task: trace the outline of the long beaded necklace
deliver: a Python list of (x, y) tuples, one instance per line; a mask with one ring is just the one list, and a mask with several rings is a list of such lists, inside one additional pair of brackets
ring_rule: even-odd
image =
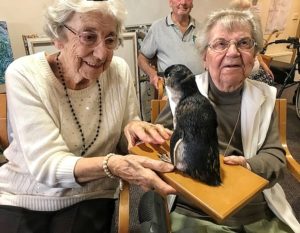
[(68, 93), (62, 68), (60, 63), (59, 58), (60, 53), (58, 53), (56, 57), (56, 62), (58, 71), (63, 87), (64, 87), (65, 95), (75, 122), (77, 126), (81, 137), (82, 143), (81, 156), (84, 156), (86, 153), (96, 141), (99, 135), (101, 121), (102, 111), (101, 87), (98, 78), (97, 81), (99, 97), (99, 118), (95, 136), (88, 146), (86, 146), (85, 136), (84, 135), (81, 124), (80, 123), (74, 109), (70, 98)]

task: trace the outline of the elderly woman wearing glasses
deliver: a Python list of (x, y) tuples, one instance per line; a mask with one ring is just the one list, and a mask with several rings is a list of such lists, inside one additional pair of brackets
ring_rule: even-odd
[[(274, 109), (276, 94), (276, 89), (262, 82), (251, 80), (247, 78), (251, 72), (256, 54), (262, 47), (262, 32), (260, 22), (250, 11), (222, 10), (213, 13), (209, 16), (199, 38), (198, 42), (205, 66), (206, 72), (195, 77), (199, 91), (210, 100), (217, 114), (218, 125), (217, 129), (220, 153), (225, 155), (224, 163), (231, 165), (241, 165), (266, 179), (270, 182), (268, 187), (256, 196), (251, 202), (220, 224), (215, 223), (210, 217), (197, 208), (188, 200), (178, 196), (171, 217), (173, 232), (200, 232), (262, 232), (266, 233), (281, 232), (299, 232), (300, 227), (285, 197), (283, 190), (277, 182), (282, 175), (282, 171), (285, 166), (285, 153), (279, 141), (277, 118)], [(168, 99), (172, 101), (172, 96)]]
[[(161, 193), (167, 194), (176, 192), (173, 188), (162, 181), (154, 171), (167, 172), (174, 168), (171, 164), (131, 155), (122, 156), (119, 154), (140, 141), (162, 143), (170, 137), (170, 131), (159, 125), (155, 125), (140, 121), (136, 96), (129, 68), (123, 59), (113, 56), (114, 50), (119, 46), (125, 11), (122, 0), (95, 1), (79, 0), (57, 0), (47, 9), (45, 31), (52, 40), (59, 52), (53, 54), (39, 53), (18, 59), (10, 65), (6, 73), (6, 87), (8, 100), (9, 116), (14, 137), (11, 143), (4, 153), (9, 162), (0, 168), (0, 214), (1, 232), (41, 233), (46, 232), (83, 233), (110, 232), (115, 200), (118, 196), (119, 178), (138, 185), (145, 189), (154, 189)], [(123, 142), (124, 134), (128, 140), (128, 145)]]

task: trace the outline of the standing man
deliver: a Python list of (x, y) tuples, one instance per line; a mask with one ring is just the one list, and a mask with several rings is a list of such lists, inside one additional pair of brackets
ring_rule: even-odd
[[(195, 46), (195, 41), (197, 32), (200, 27), (200, 23), (195, 20), (190, 14), (193, 7), (193, 0), (169, 0), (169, 5), (171, 9), (171, 13), (167, 16), (154, 22), (151, 26), (146, 36), (143, 41), (138, 58), (139, 67), (150, 77), (150, 83), (154, 85), (157, 90), (158, 88), (158, 81), (161, 77), (157, 73), (162, 72), (168, 67), (173, 64), (185, 64), (195, 75), (204, 72), (201, 63), (200, 65), (201, 59), (200, 54)], [(157, 69), (151, 65), (151, 61), (155, 58), (157, 59)]]

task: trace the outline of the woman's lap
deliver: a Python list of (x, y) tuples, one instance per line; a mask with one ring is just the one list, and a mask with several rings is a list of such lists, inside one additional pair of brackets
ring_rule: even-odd
[(113, 199), (96, 199), (94, 200), (84, 201), (58, 211), (50, 211), (46, 212), (40, 211), (33, 211), (22, 208), (10, 206), (0, 206), (0, 226), (6, 226), (0, 230), (3, 233), (87, 233), (85, 232), (94, 233), (103, 233), (110, 232), (111, 223), (115, 205)]

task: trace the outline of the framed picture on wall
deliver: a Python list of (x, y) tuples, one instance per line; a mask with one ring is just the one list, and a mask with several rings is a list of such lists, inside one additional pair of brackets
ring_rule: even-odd
[(28, 43), (28, 39), (33, 38), (38, 38), (38, 35), (36, 34), (24, 35), (23, 33), (22, 37), (25, 49), (26, 56), (27, 55), (31, 54), (29, 52)]
[(13, 55), (9, 37), (7, 27), (7, 25), (5, 21), (0, 21), (0, 85), (3, 85), (5, 82), (4, 75), (6, 70), (8, 66), (13, 60)]
[(119, 47), (114, 53), (115, 56), (117, 56), (121, 57), (128, 63), (133, 79), (136, 90), (137, 95), (139, 98), (139, 78), (138, 71), (137, 52), (137, 37), (135, 32), (126, 32), (122, 34), (123, 38), (123, 45), (119, 46)]
[[(25, 50), (28, 50), (28, 53), (31, 54), (44, 51), (48, 53), (53, 53), (57, 51), (51, 39), (47, 37), (27, 37), (27, 44), (24, 41)], [(26, 47), (27, 46), (27, 49)]]

